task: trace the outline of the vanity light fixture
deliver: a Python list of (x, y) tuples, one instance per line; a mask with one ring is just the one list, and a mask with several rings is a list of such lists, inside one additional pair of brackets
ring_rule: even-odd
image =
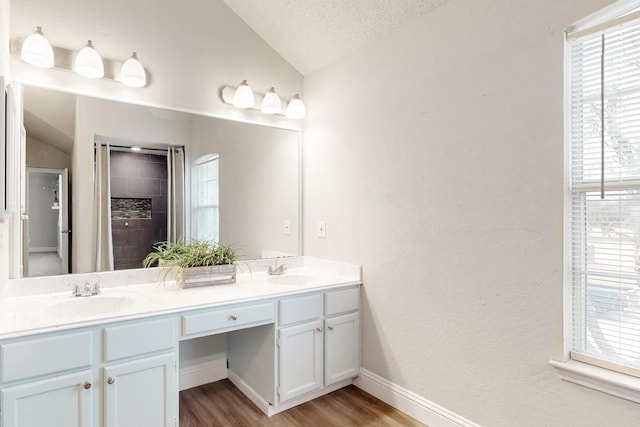
[[(244, 79), (241, 86), (237, 88), (229, 86), (222, 86), (219, 93), (222, 102), (233, 105), (238, 108), (251, 109), (260, 111), (265, 114), (275, 115), (274, 114), (286, 116), (291, 119), (300, 119), (305, 117), (306, 108), (298, 93), (290, 98), (288, 102), (281, 99), (272, 86), (264, 95), (257, 93), (253, 93)], [(238, 99), (243, 97), (242, 93), (248, 90), (251, 94), (251, 100), (238, 104)]]
[(132, 87), (142, 87), (146, 86), (146, 73), (144, 68), (138, 59), (136, 52), (133, 52), (132, 57), (125, 61), (122, 66), (120, 76), (120, 80), (124, 85)]
[(282, 102), (280, 98), (275, 91), (275, 90), (272, 86), (265, 94), (262, 100), (261, 107), (261, 112), (265, 114), (275, 114), (281, 112), (282, 106)]
[(305, 117), (306, 113), (306, 108), (302, 100), (300, 99), (299, 94), (297, 94), (290, 98), (287, 106), (285, 114), (287, 118), (294, 119), (301, 119)]
[(22, 44), (21, 53), (21, 59), (26, 63), (43, 68), (51, 68), (54, 64), (54, 54), (52, 46), (43, 34), (40, 26), (38, 26), (36, 31), (27, 37)]
[(248, 85), (247, 80), (243, 80), (238, 88), (237, 88), (233, 97), (233, 105), (237, 108), (249, 108), (253, 107), (254, 103), (254, 94), (252, 90)]
[(131, 149), (131, 151), (137, 152), (141, 151), (141, 147), (137, 146), (133, 146), (129, 149)]
[(77, 55), (74, 65), (74, 71), (79, 75), (90, 78), (102, 78), (104, 75), (104, 67), (102, 59), (93, 46), (90, 39), (87, 44)]

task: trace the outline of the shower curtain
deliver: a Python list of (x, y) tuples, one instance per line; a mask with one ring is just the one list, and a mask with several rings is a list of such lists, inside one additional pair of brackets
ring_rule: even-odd
[(95, 177), (94, 182), (95, 212), (96, 216), (95, 220), (96, 228), (96, 271), (110, 271), (114, 270), (113, 244), (112, 240), (111, 209), (110, 170), (110, 148), (108, 144), (100, 144), (96, 143), (95, 154)]
[(185, 171), (184, 162), (184, 151), (182, 147), (170, 147), (168, 151), (167, 163), (168, 171), (168, 202), (167, 225), (168, 242), (174, 243), (183, 238), (184, 234), (184, 175)]

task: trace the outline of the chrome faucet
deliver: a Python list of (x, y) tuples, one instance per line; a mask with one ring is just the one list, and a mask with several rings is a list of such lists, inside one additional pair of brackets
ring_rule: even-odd
[(273, 267), (269, 265), (267, 271), (268, 275), (283, 275), (286, 270), (287, 269), (286, 264), (281, 264), (283, 265), (278, 266), (278, 261), (279, 257), (278, 256), (275, 260), (275, 264)]
[(94, 283), (92, 286), (89, 282), (85, 282), (84, 286), (82, 288), (76, 284), (74, 286), (72, 292), (72, 296), (81, 297), (96, 295), (100, 295), (100, 288), (98, 283)]

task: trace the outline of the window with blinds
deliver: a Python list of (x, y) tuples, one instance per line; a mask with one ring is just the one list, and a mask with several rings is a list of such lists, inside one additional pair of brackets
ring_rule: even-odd
[(568, 205), (568, 263), (571, 292), (572, 322), (571, 358), (640, 377), (640, 19), (636, 18), (610, 27), (568, 37), (569, 49), (568, 71), (569, 75), (569, 182)]
[(218, 155), (208, 155), (195, 164), (192, 170), (194, 184), (193, 211), (194, 236), (201, 241), (219, 242), (219, 196), (218, 173)]

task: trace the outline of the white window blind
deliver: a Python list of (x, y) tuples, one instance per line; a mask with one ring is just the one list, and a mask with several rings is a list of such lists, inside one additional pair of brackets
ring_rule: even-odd
[(569, 135), (570, 139), (569, 167), (570, 185), (568, 245), (568, 260), (571, 285), (572, 323), (572, 358), (634, 375), (640, 376), (640, 20), (636, 19), (601, 31), (570, 39)]
[(193, 208), (193, 213), (195, 233), (194, 234), (197, 239), (202, 241), (219, 242), (219, 196), (218, 173), (218, 155), (213, 156), (209, 156), (203, 161), (195, 165), (194, 169), (194, 182), (195, 186)]

